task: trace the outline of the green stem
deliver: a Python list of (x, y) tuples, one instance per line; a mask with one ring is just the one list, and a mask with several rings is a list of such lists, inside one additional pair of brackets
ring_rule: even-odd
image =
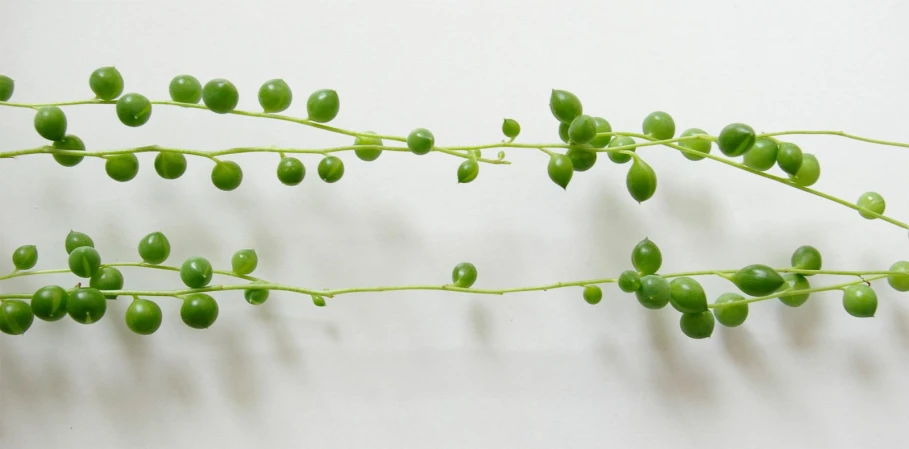
[(765, 296), (750, 298), (745, 300), (719, 304), (708, 304), (708, 308), (722, 308), (742, 304), (747, 304), (759, 302), (782, 297), (789, 296), (834, 290), (842, 289), (850, 286), (887, 278), (886, 274), (839, 284), (801, 290), (786, 290)]
[(784, 131), (759, 134), (758, 137), (768, 137), (786, 135), (829, 135), (838, 136), (854, 140), (881, 145), (898, 147), (909, 148), (909, 143), (905, 143), (868, 138), (846, 133), (842, 131), (814, 130), (794, 130), (790, 131)]

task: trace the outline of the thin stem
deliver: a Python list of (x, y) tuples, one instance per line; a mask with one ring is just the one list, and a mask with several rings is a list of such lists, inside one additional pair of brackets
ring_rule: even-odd
[(829, 135), (838, 136), (854, 140), (881, 145), (898, 147), (909, 148), (909, 143), (882, 140), (869, 138), (846, 133), (842, 131), (816, 130), (793, 130), (789, 131), (784, 131), (759, 134), (758, 137), (767, 137), (787, 135)]

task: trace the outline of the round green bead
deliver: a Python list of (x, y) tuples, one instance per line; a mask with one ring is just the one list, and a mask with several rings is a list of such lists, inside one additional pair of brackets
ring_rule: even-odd
[(744, 164), (749, 167), (761, 171), (765, 171), (773, 167), (777, 162), (779, 147), (776, 142), (768, 138), (762, 137), (756, 139), (755, 143), (749, 151), (744, 154)]
[(119, 96), (123, 91), (124, 85), (124, 81), (119, 71), (113, 67), (101, 67), (93, 72), (90, 76), (89, 83), (91, 89), (99, 99), (109, 101)]
[(620, 274), (618, 281), (618, 285), (621, 290), (627, 293), (637, 292), (641, 287), (642, 284), (640, 275), (635, 271), (630, 270), (626, 270)]
[(594, 117), (593, 119), (596, 125), (596, 132), (597, 134), (595, 138), (588, 143), (595, 148), (606, 148), (609, 143), (613, 139), (613, 135), (604, 135), (604, 133), (611, 133), (612, 129), (611, 124), (605, 119), (601, 117)]
[(660, 250), (656, 244), (647, 238), (645, 238), (634, 247), (631, 254), (631, 260), (634, 267), (641, 275), (648, 275), (656, 273), (660, 269), (662, 262), (662, 255)]
[[(607, 146), (609, 148), (623, 147), (633, 145), (636, 143), (633, 138), (626, 136), (617, 136), (611, 140)], [(615, 151), (612, 151), (607, 153), (610, 160), (616, 163), (623, 164), (631, 160), (633, 156)], [(634, 152), (636, 148), (632, 148), (624, 151), (629, 151)]]
[(804, 159), (804, 155), (800, 148), (796, 144), (785, 142), (779, 144), (777, 155), (777, 165), (785, 172), (791, 175), (796, 175), (799, 171)]
[(209, 295), (201, 293), (197, 293), (188, 296), (184, 301), (181, 307), (180, 312), (182, 321), (188, 326), (195, 329), (205, 329), (210, 327), (217, 319), (219, 312), (219, 308), (217, 302)]
[(105, 170), (109, 177), (114, 180), (120, 182), (126, 182), (132, 180), (137, 176), (139, 169), (139, 161), (135, 154), (129, 153), (108, 157), (105, 162)]
[(282, 79), (273, 79), (264, 83), (260, 88), (258, 94), (258, 100), (260, 105), (266, 113), (275, 113), (284, 111), (291, 105), (293, 96), (292, 91), (287, 83)]
[(749, 125), (741, 123), (734, 123), (728, 125), (722, 129), (717, 139), (717, 143), (722, 153), (730, 157), (734, 157), (742, 155), (749, 151), (755, 143), (756, 138), (755, 131)]
[(816, 183), (819, 178), (821, 171), (819, 164), (815, 156), (811, 154), (805, 153), (803, 156), (803, 161), (796, 175), (789, 175), (790, 180), (796, 184), (804, 187), (808, 187)]
[(696, 313), (684, 313), (680, 318), (680, 327), (683, 333), (690, 338), (695, 339), (702, 339), (710, 337), (715, 327), (715, 319), (713, 314), (707, 311)]
[(570, 125), (571, 124), (559, 123), (558, 133), (560, 138), (564, 143), (568, 143), (569, 141), (569, 135), (568, 133)]
[(0, 332), (11, 335), (20, 335), (25, 333), (30, 327), (34, 320), (34, 315), (28, 303), (20, 300), (12, 299), (0, 300)]
[(66, 306), (68, 297), (66, 290), (59, 286), (54, 285), (50, 285), (38, 289), (32, 296), (30, 305), (35, 316), (42, 320), (51, 322), (60, 320), (67, 314), (67, 310)]
[(675, 133), (675, 124), (673, 119), (668, 113), (661, 111), (655, 111), (648, 115), (644, 120), (642, 126), (643, 134), (647, 135), (658, 140), (664, 140), (671, 139)]
[(713, 312), (717, 321), (724, 326), (729, 327), (736, 327), (744, 323), (747, 318), (750, 306), (746, 303), (734, 304), (744, 301), (744, 297), (735, 293), (724, 293), (716, 300), (716, 304), (733, 304), (713, 308)]
[(266, 302), (269, 296), (269, 290), (263, 289), (248, 289), (244, 291), (244, 297), (247, 302), (252, 305), (260, 305)]
[(856, 205), (861, 209), (859, 212), (862, 217), (868, 219), (874, 219), (878, 217), (869, 213), (869, 211), (878, 214), (883, 214), (886, 207), (886, 203), (883, 197), (876, 192), (866, 192), (860, 196), (856, 203)]
[(242, 249), (235, 252), (232, 257), (231, 262), (232, 271), (237, 274), (242, 275), (249, 275), (257, 268), (258, 260), (256, 251), (252, 249)]
[(12, 257), (12, 261), (17, 271), (18, 270), (28, 270), (34, 267), (38, 260), (38, 251), (36, 245), (23, 245), (14, 250)]
[[(117, 268), (106, 266), (101, 268), (91, 276), (89, 285), (93, 288), (104, 291), (115, 290), (122, 290), (124, 283), (124, 279), (122, 274)], [(116, 299), (118, 295), (106, 295), (106, 299)]]
[(59, 107), (53, 106), (47, 106), (39, 109), (36, 113), (34, 120), (34, 126), (39, 135), (48, 140), (55, 141), (63, 139), (66, 135), (67, 123), (66, 115)]
[(107, 301), (99, 290), (92, 288), (78, 288), (68, 295), (66, 306), (67, 312), (72, 319), (81, 324), (91, 324), (100, 320), (106, 314)]
[(243, 177), (242, 169), (236, 162), (230, 161), (219, 161), (214, 166), (211, 173), (211, 181), (217, 188), (223, 191), (233, 191), (241, 185)]
[(582, 114), (575, 118), (570, 124), (568, 132), (570, 142), (578, 144), (585, 144), (591, 142), (596, 137), (597, 131), (597, 127), (596, 123), (592, 117)]
[(305, 176), (305, 166), (299, 159), (292, 157), (282, 157), (278, 165), (276, 173), (279, 180), (282, 183), (289, 186), (294, 186), (300, 184), (303, 180)]
[(65, 247), (67, 254), (70, 254), (77, 248), (85, 246), (90, 247), (94, 247), (94, 243), (90, 236), (81, 232), (71, 230), (67, 235), (65, 239)]
[(213, 274), (213, 270), (211, 264), (207, 259), (200, 257), (191, 257), (184, 261), (180, 270), (180, 276), (185, 285), (191, 288), (201, 288), (207, 286), (211, 281)]
[(706, 295), (701, 285), (693, 279), (688, 277), (681, 277), (673, 279), (670, 283), (671, 294), (670, 303), (677, 311), (684, 313), (697, 313), (707, 310), (707, 300)]
[(424, 155), (430, 152), (434, 144), (434, 136), (430, 131), (424, 128), (416, 128), (407, 136), (407, 146), (412, 153), (419, 155)]
[(468, 262), (462, 262), (455, 266), (452, 273), (452, 282), (454, 286), (462, 288), (470, 288), (476, 281), (478, 274), (476, 267), (472, 264)]
[(90, 278), (98, 272), (100, 268), (101, 262), (100, 254), (92, 247), (86, 246), (76, 248), (69, 254), (68, 261), (68, 265), (71, 272), (77, 276), (84, 278)]
[(651, 198), (655, 192), (657, 187), (657, 178), (655, 173), (651, 166), (639, 158), (635, 158), (626, 176), (626, 187), (631, 196), (640, 203), (645, 201)]
[[(382, 153), (382, 149), (354, 149), (356, 156), (360, 159), (367, 162), (376, 160)], [(382, 141), (379, 137), (365, 136), (361, 135), (356, 137), (354, 143), (355, 146), (384, 146)], [(376, 134), (372, 132), (368, 132), (365, 134)]]
[(314, 92), (310, 95), (307, 101), (307, 110), (310, 120), (321, 123), (326, 123), (334, 119), (338, 114), (340, 106), (339, 97), (336, 91), (328, 89), (322, 89)]
[[(683, 156), (690, 160), (695, 161), (701, 160), (706, 157), (700, 154), (710, 154), (712, 147), (712, 143), (710, 139), (697, 139), (685, 140), (678, 142), (679, 146), (698, 152), (697, 153), (689, 152), (682, 152)], [(684, 131), (680, 136), (684, 138), (702, 135), (708, 136), (707, 132), (698, 128), (691, 128)]]
[(239, 100), (239, 94), (237, 89), (230, 81), (223, 79), (215, 79), (206, 83), (202, 91), (202, 101), (210, 110), (216, 113), (223, 114), (229, 113), (235, 109)]
[(461, 163), (458, 168), (457, 173), (458, 183), (469, 183), (476, 179), (478, 175), (479, 169), (479, 164), (476, 160), (472, 159), (468, 159)]
[(173, 78), (169, 85), (169, 92), (171, 99), (175, 102), (191, 104), (198, 104), (202, 98), (202, 86), (199, 80), (192, 75), (179, 75)]
[(583, 110), (582, 105), (577, 96), (570, 92), (563, 90), (552, 89), (550, 97), (550, 109), (554, 117), (562, 123), (570, 125), (575, 118), (582, 114)]
[(731, 279), (734, 284), (742, 291), (747, 294), (753, 296), (761, 296), (768, 295), (776, 291), (784, 282), (783, 278), (774, 270), (766, 265), (758, 264), (754, 264), (745, 267), (736, 272)]
[(163, 151), (157, 154), (154, 161), (154, 167), (156, 172), (161, 178), (171, 180), (179, 178), (185, 173), (187, 166), (187, 162), (186, 158), (182, 153)]
[(669, 302), (671, 298), (671, 288), (669, 283), (663, 277), (656, 275), (646, 275), (641, 278), (641, 287), (635, 293), (640, 304), (649, 309), (660, 309), (666, 306)]
[(325, 156), (320, 162), (317, 168), (318, 175), (325, 183), (334, 183), (341, 179), (344, 173), (344, 166), (342, 160), (334, 156)]
[(589, 285), (584, 287), (583, 293), (583, 297), (585, 301), (589, 304), (593, 305), (597, 304), (601, 301), (603, 293), (601, 287), (594, 285)]
[(902, 292), (909, 291), (909, 261), (899, 261), (890, 266), (889, 271), (896, 272), (900, 272), (900, 274), (890, 274), (887, 278), (889, 285), (896, 290)]
[(123, 124), (132, 127), (138, 127), (143, 125), (148, 122), (152, 113), (152, 104), (145, 96), (135, 93), (128, 93), (120, 98), (117, 102), (116, 107), (116, 112), (119, 119)]
[(504, 119), (502, 126), (502, 131), (505, 136), (511, 139), (516, 138), (520, 133), (521, 129), (520, 125), (516, 120), (512, 119)]
[[(788, 273), (783, 276), (784, 283), (778, 290), (778, 292), (791, 291), (801, 291), (810, 289), (810, 284), (806, 277), (802, 275), (793, 273)], [(804, 304), (809, 299), (810, 295), (809, 293), (800, 293), (800, 294), (781, 296), (779, 298), (780, 302), (790, 307), (798, 307)]]
[(571, 161), (573, 170), (581, 172), (586, 171), (592, 167), (596, 163), (597, 157), (597, 153), (589, 149), (576, 147), (572, 147), (567, 150), (565, 154)]
[(564, 189), (567, 189), (567, 186), (571, 180), (573, 173), (573, 163), (568, 156), (562, 154), (552, 153), (547, 169), (550, 179), (555, 183)]
[[(66, 135), (60, 140), (53, 142), (53, 148), (60, 150), (85, 151), (86, 148), (82, 140), (78, 137), (74, 135)], [(78, 165), (84, 158), (84, 156), (65, 155), (59, 154), (54, 154), (53, 157), (56, 162), (65, 167), (72, 167)]]
[(875, 291), (867, 285), (861, 284), (846, 287), (843, 297), (843, 305), (847, 313), (855, 317), (862, 318), (874, 317), (877, 307), (877, 297)]
[(4, 75), (0, 75), (0, 101), (6, 102), (11, 98), (14, 92), (15, 85), (14, 81), (9, 77)]
[(153, 232), (148, 234), (139, 241), (138, 248), (138, 252), (143, 262), (154, 265), (163, 263), (169, 256), (171, 248), (169, 241), (163, 233), (159, 232)]
[(158, 330), (162, 322), (162, 312), (159, 306), (155, 302), (145, 299), (135, 298), (128, 307), (125, 316), (125, 321), (129, 329), (135, 333), (141, 335), (148, 335), (152, 334)]
[[(802, 270), (820, 270), (822, 266), (822, 257), (819, 251), (811, 246), (805, 245), (796, 249), (791, 258), (791, 267)], [(808, 274), (805, 276), (810, 276), (814, 274)]]

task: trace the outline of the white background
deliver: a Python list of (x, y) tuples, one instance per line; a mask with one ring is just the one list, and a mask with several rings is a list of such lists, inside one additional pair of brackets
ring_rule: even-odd
[[(152, 337), (133, 336), (122, 323), (127, 301), (111, 302), (106, 318), (94, 326), (37, 321), (24, 337), (0, 336), (0, 446), (4, 448), (317, 448), (908, 447), (909, 306), (883, 282), (877, 319), (856, 320), (846, 316), (837, 293), (819, 294), (798, 310), (773, 302), (756, 304), (742, 329), (718, 329), (708, 341), (689, 340), (680, 333), (675, 310), (649, 311), (611, 285), (599, 306), (587, 305), (579, 288), (496, 297), (430, 292), (380, 293), (340, 297), (317, 309), (308, 297), (276, 292), (263, 307), (251, 307), (236, 293), (219, 295), (222, 315), (209, 331), (192, 330), (180, 323), (177, 300), (163, 298), (164, 326)], [(672, 113), (680, 130), (697, 126), (716, 134), (727, 122), (744, 121), (759, 130), (832, 129), (909, 142), (906, 125), (908, 4), (895, 1), (446, 1), (146, 2), (3, 1), (0, 5), (0, 72), (16, 79), (15, 102), (89, 99), (88, 76), (97, 66), (116, 65), (125, 77), (127, 90), (163, 100), (174, 74), (229, 78), (241, 89), (240, 109), (257, 111), (256, 91), (263, 81), (282, 76), (296, 92), (292, 115), (305, 115), (305, 97), (317, 88), (336, 88), (343, 104), (335, 126), (401, 135), (418, 126), (433, 130), (441, 146), (499, 141), (502, 117), (515, 117), (523, 126), (520, 142), (558, 142), (548, 104), (550, 88), (570, 89), (582, 98), (586, 112), (606, 117), (617, 130), (638, 131), (644, 115), (657, 109)], [(246, 172), (242, 187), (231, 193), (218, 191), (209, 183), (210, 162), (191, 157), (189, 172), (176, 182), (159, 179), (146, 153), (138, 179), (123, 185), (108, 179), (97, 158), (64, 169), (46, 155), (0, 161), (0, 255), (24, 244), (37, 244), (43, 269), (65, 267), (64, 237), (71, 228), (91, 234), (106, 261), (136, 261), (135, 242), (149, 231), (162, 230), (173, 242), (172, 263), (200, 254), (225, 269), (234, 249), (254, 247), (262, 259), (257, 274), (271, 280), (315, 288), (448, 282), (454, 264), (471, 260), (480, 271), (477, 287), (497, 288), (619, 275), (630, 266), (629, 251), (647, 235), (664, 250), (664, 272), (740, 267), (753, 262), (785, 267), (794, 248), (808, 243), (821, 249), (828, 269), (880, 270), (907, 256), (907, 232), (819, 198), (708, 160), (693, 163), (671, 149), (652, 147), (639, 151), (659, 173), (655, 198), (639, 206), (624, 190), (625, 167), (602, 160), (563, 191), (546, 178), (546, 156), (530, 150), (510, 150), (511, 166), (483, 166), (475, 183), (456, 185), (457, 159), (443, 155), (384, 154), (372, 164), (344, 155), (347, 171), (342, 181), (329, 186), (316, 177), (317, 157), (304, 158), (309, 173), (301, 186), (286, 188), (275, 179), (276, 155), (235, 156)], [(121, 125), (110, 106), (68, 107), (69, 129), (94, 150), (157, 144), (207, 150), (254, 144), (319, 148), (349, 144), (351, 139), (288, 123), (156, 106), (148, 125), (134, 129)], [(869, 189), (888, 199), (888, 216), (909, 218), (904, 198), (909, 151), (832, 138), (792, 138), (820, 160), (824, 172), (816, 188), (852, 201)], [(41, 146), (28, 109), (0, 108), (0, 149), (9, 150)], [(128, 288), (180, 288), (176, 274), (125, 269)], [(73, 276), (5, 280), (3, 292), (30, 292), (49, 282), (73, 285)], [(711, 299), (732, 288), (727, 282), (704, 280)], [(0, 273), (13, 269), (7, 255), (1, 257)]]

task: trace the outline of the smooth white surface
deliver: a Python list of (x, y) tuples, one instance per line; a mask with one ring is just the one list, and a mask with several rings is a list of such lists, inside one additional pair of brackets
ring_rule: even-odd
[[(588, 306), (577, 289), (494, 297), (418, 292), (357, 295), (336, 299), (320, 310), (306, 297), (276, 292), (263, 307), (248, 306), (238, 294), (220, 294), (221, 316), (210, 331), (192, 331), (179, 321), (177, 300), (161, 299), (166, 321), (154, 337), (135, 337), (122, 322), (127, 301), (116, 301), (98, 325), (37, 322), (24, 338), (0, 337), (0, 448), (590, 448), (594, 447), (907, 448), (909, 320), (906, 298), (880, 283), (877, 319), (848, 318), (836, 293), (820, 294), (797, 310), (772, 301), (755, 305), (743, 329), (718, 329), (707, 342), (682, 337), (674, 310), (648, 311), (610, 285), (600, 306)], [(296, 92), (290, 114), (305, 115), (305, 97), (315, 88), (337, 88), (343, 102), (336, 126), (403, 135), (416, 126), (432, 128), (440, 145), (499, 141), (502, 117), (519, 119), (524, 143), (558, 141), (547, 103), (550, 88), (571, 89), (583, 99), (585, 112), (605, 116), (617, 130), (637, 131), (645, 114), (660, 109), (674, 114), (679, 131), (696, 126), (715, 133), (730, 121), (745, 121), (759, 130), (836, 129), (909, 142), (906, 126), (908, 4), (895, 1), (492, 1), (160, 2), (7, 2), (0, 3), (0, 72), (16, 79), (15, 101), (40, 102), (89, 98), (88, 75), (98, 66), (115, 64), (125, 76), (127, 90), (166, 100), (169, 79), (179, 73), (231, 79), (241, 90), (240, 109), (257, 110), (256, 91), (264, 80), (283, 76)], [(172, 263), (201, 254), (225, 269), (234, 250), (251, 246), (259, 251), (261, 277), (316, 288), (446, 282), (456, 262), (472, 260), (481, 271), (477, 287), (504, 287), (616, 275), (629, 266), (629, 249), (647, 235), (663, 248), (665, 271), (738, 267), (757, 262), (784, 266), (795, 247), (808, 243), (822, 249), (827, 269), (883, 269), (906, 256), (907, 232), (804, 193), (707, 160), (693, 164), (668, 148), (641, 149), (660, 176), (655, 198), (639, 206), (624, 191), (625, 167), (602, 160), (563, 191), (548, 180), (542, 153), (511, 150), (512, 166), (484, 166), (474, 184), (456, 186), (457, 159), (441, 155), (384, 154), (372, 164), (344, 155), (347, 173), (338, 184), (326, 185), (316, 175), (317, 158), (306, 158), (307, 178), (298, 188), (282, 187), (274, 177), (277, 156), (236, 156), (246, 172), (243, 185), (233, 193), (218, 192), (209, 182), (210, 163), (192, 157), (188, 173), (176, 182), (157, 179), (147, 153), (137, 180), (121, 185), (107, 178), (98, 159), (67, 170), (38, 155), (0, 162), (0, 255), (28, 242), (39, 245), (42, 269), (65, 266), (62, 240), (69, 228), (91, 233), (106, 260), (135, 261), (135, 241), (152, 230), (163, 230), (173, 242)], [(248, 145), (319, 147), (348, 144), (351, 140), (289, 123), (156, 106), (148, 125), (135, 129), (120, 125), (111, 106), (68, 107), (69, 130), (95, 149), (157, 144), (209, 149)], [(825, 137), (804, 137), (792, 140), (819, 157), (824, 172), (816, 188), (852, 200), (869, 189), (888, 199), (888, 216), (909, 218), (905, 197), (909, 151)], [(0, 108), (0, 149), (40, 146), (29, 110)], [(178, 288), (175, 274), (124, 270), (129, 288)], [(22, 278), (2, 283), (2, 291), (32, 291), (51, 279)], [(732, 287), (712, 279), (704, 284), (712, 298)], [(3, 255), (0, 273), (12, 269)]]

